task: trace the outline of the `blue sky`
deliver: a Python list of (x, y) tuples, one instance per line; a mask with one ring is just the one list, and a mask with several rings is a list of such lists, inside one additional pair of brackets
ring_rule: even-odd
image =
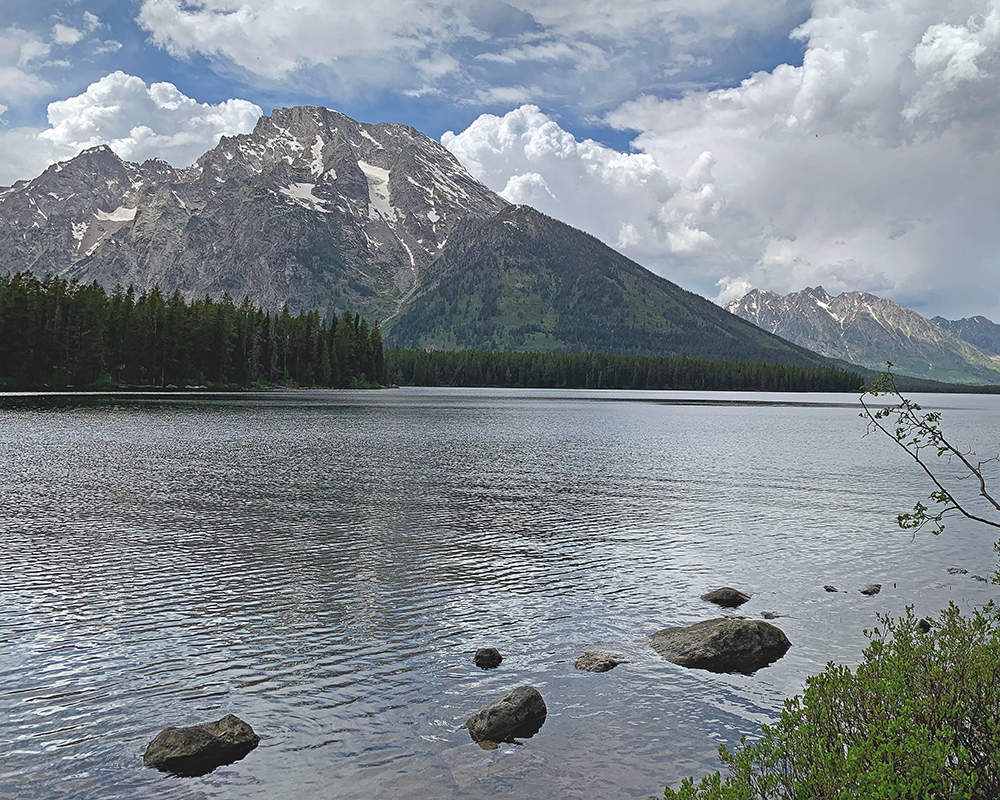
[(828, 291), (863, 290), (890, 297), (928, 315), (1000, 317), (1000, 226), (996, 225), (1000, 168), (996, 131), (1000, 107), (1000, 11), (995, 0), (826, 0), (748, 3), (734, 0), (649, 0), (634, 5), (608, 0), (93, 0), (28, 3), (0, 0), (0, 185), (31, 178), (49, 164), (103, 141), (127, 159), (161, 156), (179, 166), (191, 162), (224, 135), (248, 131), (260, 113), (296, 104), (326, 105), (366, 122), (404, 122), (445, 143), (473, 174), (513, 201), (527, 203), (595, 234), (639, 262), (698, 293), (723, 302), (754, 287), (785, 293), (821, 283)]

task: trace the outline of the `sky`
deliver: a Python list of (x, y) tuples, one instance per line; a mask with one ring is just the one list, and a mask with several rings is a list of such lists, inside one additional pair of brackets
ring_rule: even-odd
[(328, 106), (361, 121), (410, 124), (447, 146), (472, 174), (513, 202), (524, 203), (593, 234), (654, 272), (720, 303), (756, 288), (785, 293), (820, 284), (832, 294), (856, 289), (888, 297), (927, 316), (1000, 318), (1000, 0), (758, 0), (509, 0), (36, 0), (0, 0), (0, 186), (36, 176), (49, 164), (104, 142), (129, 161), (157, 157), (185, 167), (225, 135), (251, 131), (260, 114), (299, 104)]

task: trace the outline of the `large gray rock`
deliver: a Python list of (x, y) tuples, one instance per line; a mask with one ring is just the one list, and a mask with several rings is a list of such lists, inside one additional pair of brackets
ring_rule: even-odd
[(251, 726), (234, 715), (229, 714), (216, 721), (184, 728), (170, 727), (164, 729), (148, 744), (142, 760), (146, 766), (185, 776), (203, 775), (222, 765), (241, 759), (257, 746), (260, 739)]
[(472, 738), (478, 742), (510, 742), (517, 738), (529, 738), (538, 732), (545, 720), (547, 713), (547, 708), (539, 692), (532, 686), (521, 686), (469, 717), (465, 724)]
[(750, 600), (750, 596), (731, 587), (722, 587), (701, 596), (702, 600), (711, 602), (723, 607), (733, 608), (737, 607)]
[(722, 673), (736, 672), (750, 674), (780, 658), (791, 645), (787, 637), (778, 627), (762, 621), (734, 618), (716, 618), (685, 627), (672, 627), (661, 630), (651, 636), (651, 644), (659, 654), (678, 665)]

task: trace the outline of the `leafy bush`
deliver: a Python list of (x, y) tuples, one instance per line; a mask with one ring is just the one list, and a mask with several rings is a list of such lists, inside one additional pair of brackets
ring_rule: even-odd
[(993, 604), (966, 617), (953, 604), (927, 626), (916, 621), (910, 607), (902, 619), (878, 618), (882, 627), (866, 633), (870, 640), (856, 671), (830, 663), (824, 672), (807, 680), (803, 696), (789, 699), (774, 726), (763, 726), (761, 738), (751, 743), (744, 737), (735, 753), (720, 747), (720, 758), (730, 773), (725, 779), (718, 772), (697, 784), (688, 777), (678, 790), (665, 789), (666, 800), (821, 800), (931, 798), (991, 800), (1000, 797), (1000, 624)]

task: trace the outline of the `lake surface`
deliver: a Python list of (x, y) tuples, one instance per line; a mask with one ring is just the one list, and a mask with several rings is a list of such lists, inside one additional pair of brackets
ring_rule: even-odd
[[(996, 596), (996, 588), (947, 571), (958, 566), (989, 577), (997, 564), (989, 531), (956, 521), (939, 537), (898, 531), (893, 518), (932, 488), (893, 442), (865, 435), (856, 396), (660, 392), (404, 389), (400, 390), (97, 398), (0, 397), (0, 529), (4, 546), (0, 588), (0, 796), (7, 798), (525, 798), (647, 798), (686, 775), (717, 770), (716, 748), (752, 733), (829, 660), (855, 665), (878, 613), (934, 613), (952, 600), (968, 607)], [(719, 616), (699, 595), (725, 584), (754, 594), (739, 614), (773, 611), (794, 646), (782, 660), (752, 676), (718, 675), (673, 666), (652, 651), (646, 638), (660, 628)], [(211, 721), (231, 711), (251, 723), (264, 739), (247, 758), (200, 778), (180, 779), (143, 768), (140, 754), (161, 727)], [(482, 751), (460, 726), (471, 713), (522, 683), (541, 689), (549, 716), (537, 737)], [(1000, 442), (1000, 396), (922, 396), (926, 407), (942, 408), (948, 433), (990, 457)], [(584, 648), (616, 651), (631, 661), (606, 674), (581, 673), (571, 666)], [(505, 655), (501, 668), (484, 673), (471, 663), (475, 648), (494, 645)], [(884, 584), (880, 595), (864, 598), (856, 589), (872, 581)]]

